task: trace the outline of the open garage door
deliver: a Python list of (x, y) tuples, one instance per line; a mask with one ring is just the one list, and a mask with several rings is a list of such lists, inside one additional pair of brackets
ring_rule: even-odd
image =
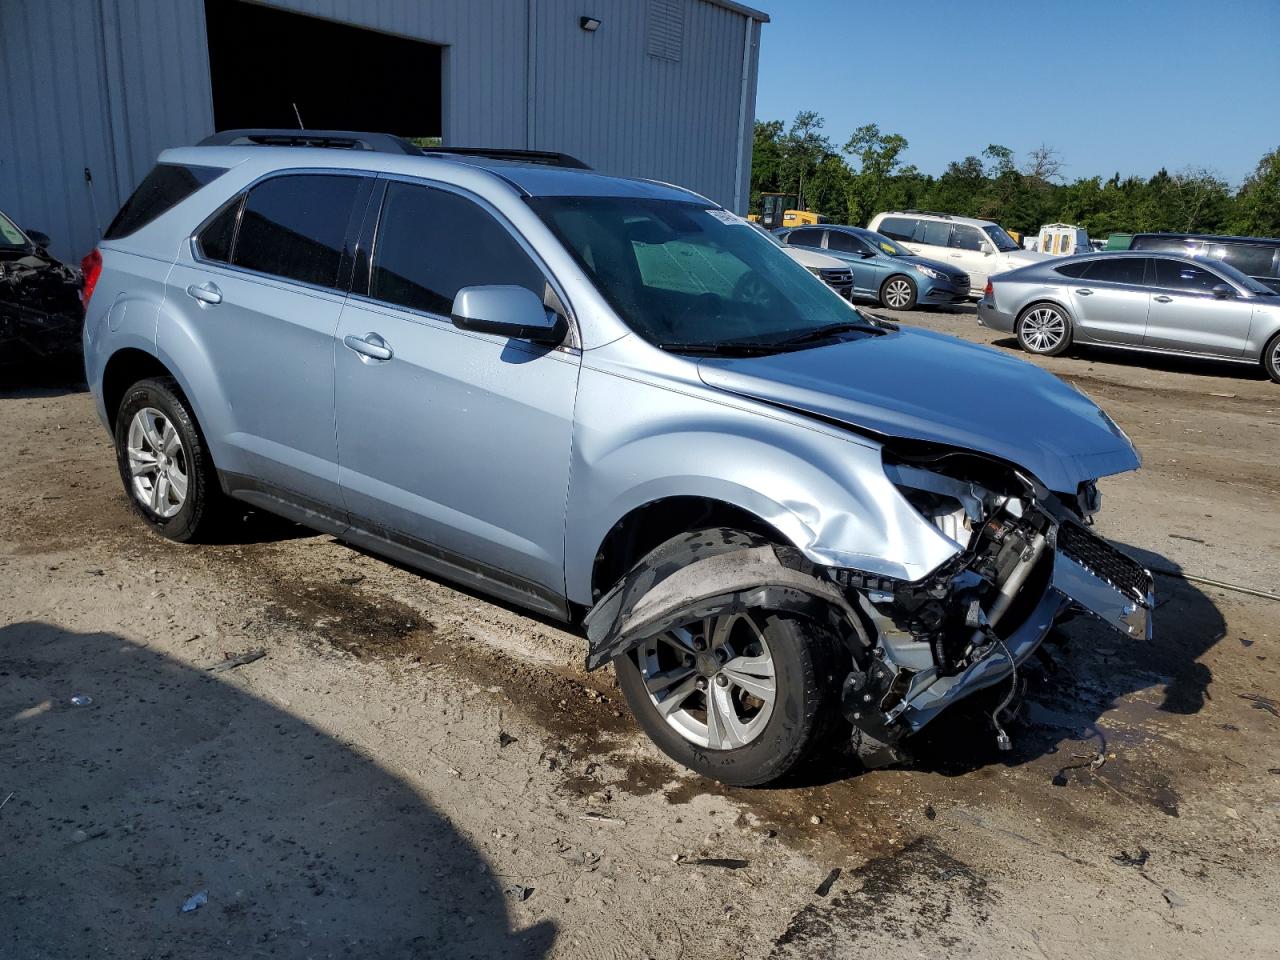
[(237, 0), (205, 0), (215, 126), (218, 130), (249, 127), (295, 128), (299, 117), (306, 128), (363, 130), (391, 133), (410, 138), (440, 137), (442, 133), (442, 46)]

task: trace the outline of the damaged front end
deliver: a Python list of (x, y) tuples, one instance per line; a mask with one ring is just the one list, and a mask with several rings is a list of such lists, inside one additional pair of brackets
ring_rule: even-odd
[(80, 280), (77, 271), (56, 261), (34, 254), (14, 257), (0, 257), (0, 365), (33, 359), (49, 359), (73, 355), (80, 349), (83, 313), (80, 297)]
[[(1028, 475), (991, 458), (959, 451), (915, 448), (909, 453), (884, 448), (884, 472), (918, 514), (956, 545), (953, 557), (922, 579), (910, 582), (849, 568), (815, 565), (793, 548), (775, 546), (763, 538), (726, 530), (701, 531), (662, 546), (605, 595), (586, 617), (592, 669), (681, 623), (728, 612), (779, 610), (808, 617), (845, 639), (852, 667), (842, 681), (841, 700), (859, 755), (869, 767), (902, 760), (901, 742), (958, 700), (1007, 679), (1015, 688), (1017, 667), (1030, 657), (1062, 615), (1073, 609), (1087, 612), (1129, 637), (1150, 639), (1153, 583), (1150, 573), (1087, 528), (1099, 501), (1094, 483), (1084, 484), (1070, 497), (1052, 493)], [(1009, 746), (997, 713), (992, 718), (1001, 747)]]

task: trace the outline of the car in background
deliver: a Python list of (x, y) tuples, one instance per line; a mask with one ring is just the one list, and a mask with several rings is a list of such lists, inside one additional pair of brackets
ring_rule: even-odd
[(755, 221), (749, 224), (786, 252), (789, 257), (820, 279), (845, 299), (851, 299), (854, 286), (854, 275), (849, 265), (841, 259), (816, 250), (790, 246), (786, 245), (775, 232), (770, 232)]
[(852, 297), (859, 299), (875, 301), (890, 309), (909, 310), (919, 304), (950, 304), (967, 301), (970, 290), (970, 279), (963, 270), (915, 255), (888, 237), (864, 228), (839, 225), (787, 228), (775, 234), (790, 251), (809, 251), (834, 257), (845, 263), (852, 273)]
[(1263, 365), (1268, 376), (1280, 383), (1280, 294), (1224, 262), (1163, 253), (1144, 255), (1132, 252), (1089, 255), (1033, 265), (991, 278), (978, 308), (978, 322), (993, 329), (1015, 334), (1024, 351), (1047, 356), (1059, 355), (1075, 344), (1115, 347)]
[(1225, 263), (1280, 293), (1280, 239), (1230, 236), (1167, 233), (1144, 233), (1134, 235), (1130, 245), (1132, 250), (1171, 252)]
[(0, 365), (74, 357), (79, 349), (83, 311), (80, 296), (80, 273), (61, 263), (48, 252), (49, 238), (38, 231), (20, 229), (5, 213), (0, 212)]
[(909, 210), (904, 212), (889, 212), (877, 214), (867, 227), (902, 244), (917, 255), (950, 264), (968, 274), (970, 279), (970, 296), (974, 299), (980, 298), (989, 276), (1048, 259), (1047, 254), (1023, 250), (998, 224), (989, 221), (930, 212)]

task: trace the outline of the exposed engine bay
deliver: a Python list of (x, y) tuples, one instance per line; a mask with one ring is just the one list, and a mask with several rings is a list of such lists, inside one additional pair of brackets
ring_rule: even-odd
[[(759, 540), (744, 546), (738, 538), (706, 536), (677, 544), (624, 578), (587, 616), (591, 669), (680, 622), (712, 614), (756, 608), (804, 613), (824, 622), (846, 639), (853, 665), (840, 690), (843, 709), (854, 730), (854, 746), (865, 763), (874, 767), (904, 758), (898, 744), (955, 702), (995, 683), (1009, 683), (1008, 705), (1017, 687), (1017, 668), (1034, 652), (1058, 619), (1068, 612), (1086, 612), (1132, 638), (1150, 639), (1154, 584), (1150, 573), (1087, 528), (1100, 500), (1092, 481), (1068, 496), (1053, 493), (1018, 470), (985, 457), (953, 451), (906, 456), (885, 450), (885, 473), (917, 512), (955, 545), (955, 556), (922, 579), (909, 583), (852, 569), (813, 565), (794, 550)], [(1001, 748), (1010, 745), (996, 709), (991, 718)]]
[(78, 272), (54, 259), (35, 252), (27, 252), (13, 257), (0, 256), (0, 364), (31, 358), (45, 358), (73, 354), (79, 347), (83, 312), (80, 300), (80, 278)]

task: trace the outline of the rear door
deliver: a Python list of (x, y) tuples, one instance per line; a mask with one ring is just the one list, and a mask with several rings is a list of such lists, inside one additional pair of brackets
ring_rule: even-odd
[(918, 255), (946, 263), (951, 261), (950, 237), (952, 228), (950, 222), (934, 220), (916, 220), (912, 234), (907, 245), (910, 250)]
[[(219, 467), (232, 490), (340, 508), (333, 405), (333, 338), (349, 281), (353, 215), (373, 182), (358, 174), (324, 173), (287, 173), (262, 180), (220, 210), (183, 250), (170, 275), (168, 298), (172, 308), (183, 313), (185, 324), (161, 324), (158, 343), (163, 355), (201, 353), (203, 363), (183, 365), (197, 395), (221, 398), (222, 408), (202, 416), (202, 425), (219, 433), (210, 439), (219, 454)], [(179, 336), (197, 340), (196, 344), (165, 341)]]
[[(1069, 280), (1071, 306), (1077, 330), (1085, 339), (1103, 343), (1138, 345), (1143, 342), (1150, 303), (1150, 292), (1146, 286), (1147, 257), (1116, 256), (1090, 261), (1084, 265), (1083, 276)], [(1072, 263), (1059, 273), (1075, 272), (1081, 265)]]
[(1151, 347), (1230, 358), (1240, 358), (1246, 345), (1253, 313), (1253, 300), (1236, 296), (1220, 300), (1211, 292), (1215, 286), (1224, 285), (1236, 289), (1227, 280), (1206, 267), (1184, 261), (1165, 258), (1153, 258), (1154, 272), (1151, 308), (1144, 343)]
[(415, 562), (523, 604), (558, 613), (564, 597), (564, 526), (573, 416), (580, 359), (578, 351), (459, 329), (450, 322), (453, 298), (462, 286), (516, 283), (549, 300), (547, 275), (512, 228), (481, 201), (442, 185), (387, 179), (380, 203), (370, 268), (360, 267), (336, 336), (336, 408), (342, 491), (354, 529), (380, 539), (383, 549), (408, 548)]

